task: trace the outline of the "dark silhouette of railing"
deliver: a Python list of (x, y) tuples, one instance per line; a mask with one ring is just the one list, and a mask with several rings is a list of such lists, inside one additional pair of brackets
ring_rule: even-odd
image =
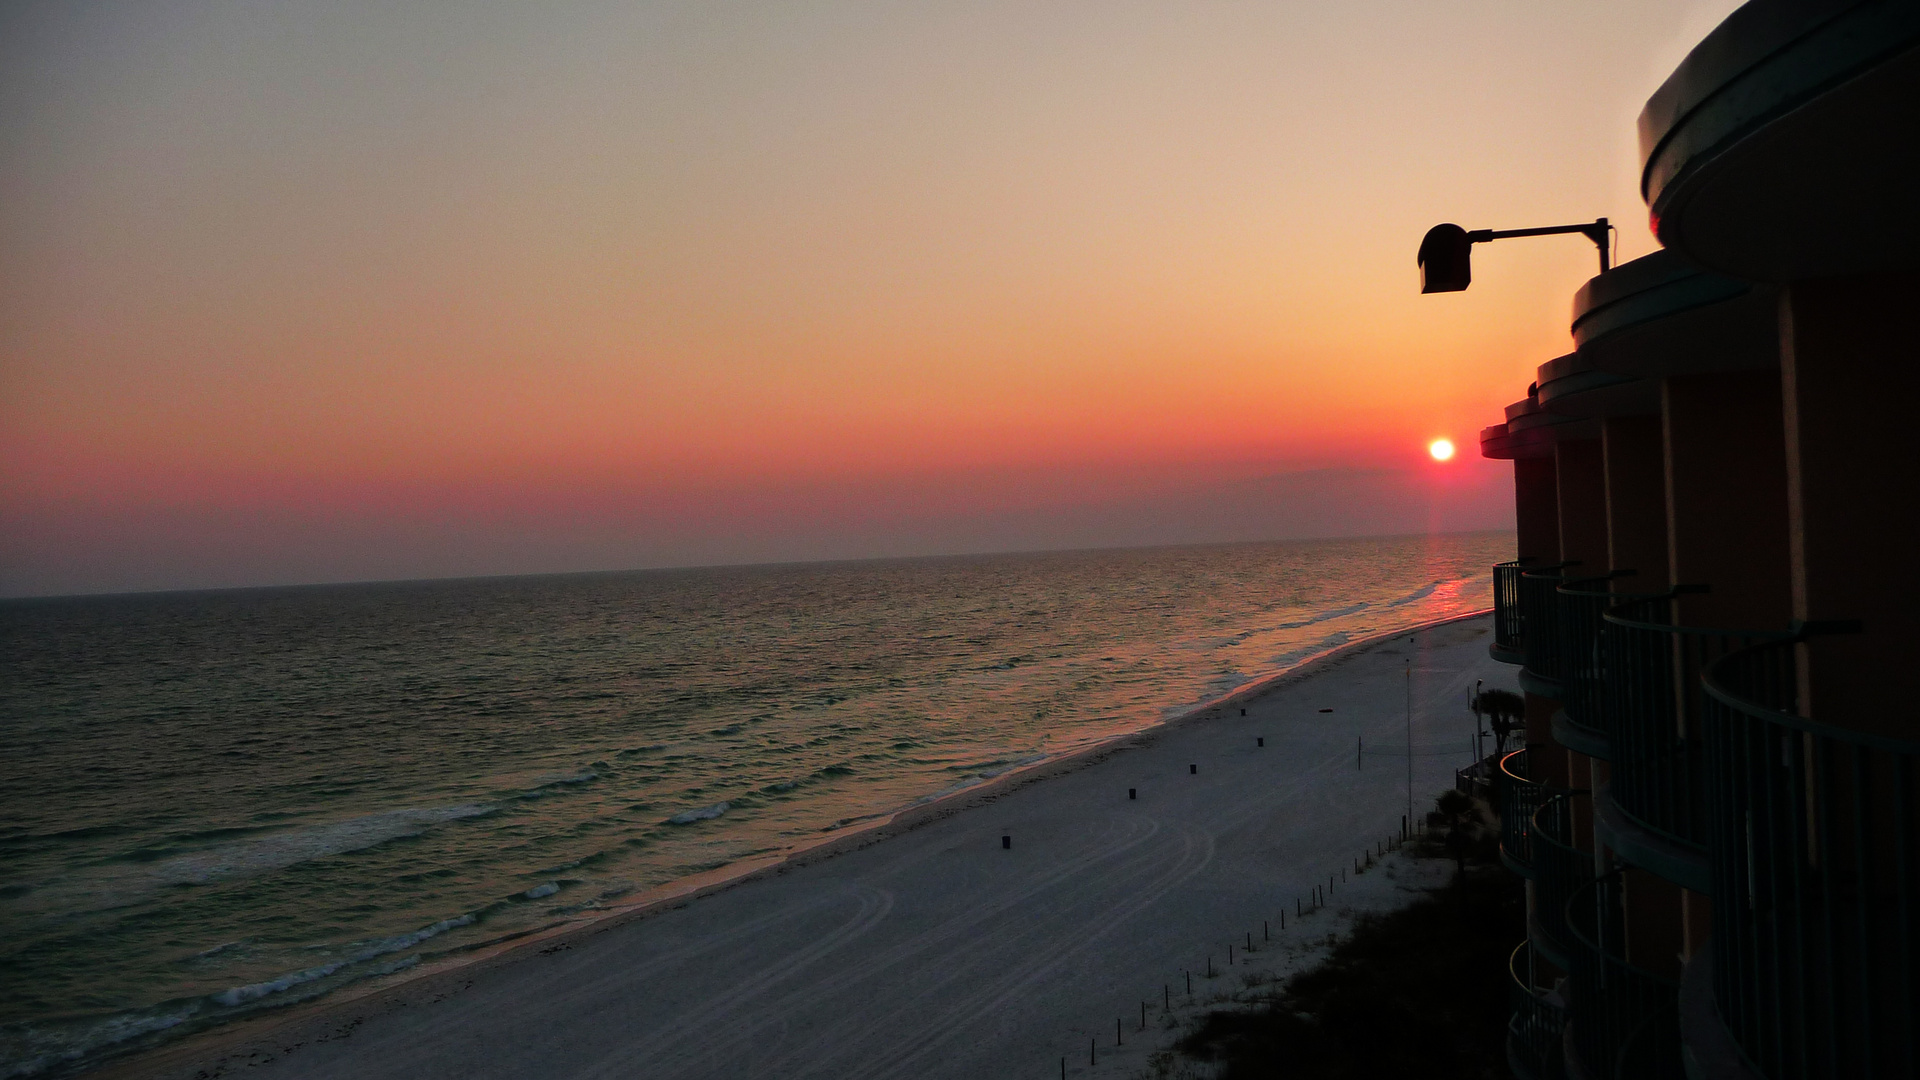
[[(1525, 568), (1519, 576), (1519, 593), (1522, 624), (1522, 649), (1526, 674), (1556, 685), (1561, 678), (1562, 663), (1556, 589), (1570, 579), (1563, 572), (1572, 563), (1563, 563), (1549, 566)], [(1554, 692), (1547, 696), (1559, 697), (1558, 687), (1544, 687)]]
[(1633, 1080), (1681, 1080), (1686, 1075), (1680, 1056), (1677, 1016), (1679, 985), (1626, 961), (1625, 936), (1618, 871), (1588, 881), (1568, 899), (1565, 918), (1572, 935), (1573, 948), (1569, 960), (1568, 1016), (1572, 1049), (1586, 1077), (1632, 1076)]
[(1493, 658), (1512, 663), (1523, 662), (1523, 648), (1524, 622), (1520, 598), (1520, 574), (1534, 563), (1530, 557), (1494, 565), (1494, 648), (1490, 651)]
[(1699, 676), (1709, 664), (1743, 647), (1790, 637), (1789, 632), (1726, 630), (1674, 625), (1671, 606), (1682, 589), (1658, 595), (1628, 598), (1606, 613), (1601, 623), (1605, 686), (1603, 701), (1611, 753), (1608, 795), (1616, 807), (1644, 829), (1704, 855), (1707, 838), (1702, 727), (1705, 705)]
[(1594, 880), (1594, 853), (1579, 849), (1574, 842), (1574, 811), (1576, 802), (1587, 803), (1591, 799), (1588, 791), (1578, 790), (1555, 794), (1543, 801), (1534, 815), (1531, 833), (1534, 889), (1533, 922), (1529, 932), (1537, 947), (1558, 964), (1566, 966), (1575, 950), (1575, 942), (1566, 921), (1566, 907), (1571, 898)]
[(1920, 742), (1839, 728), (1800, 716), (1796, 643), (1776, 642), (1740, 650), (1713, 663), (1704, 673), (1706, 785), (1714, 934), (1714, 981), (1717, 1012), (1756, 1071), (1773, 1080), (1819, 1077), (1909, 1077), (1920, 1075), (1920, 793)]
[(1555, 591), (1554, 605), (1558, 631), (1559, 674), (1564, 719), (1585, 736), (1577, 747), (1601, 757), (1610, 757), (1607, 671), (1609, 664), (1604, 645), (1603, 616), (1610, 608), (1637, 595), (1609, 592), (1612, 581), (1629, 573), (1622, 571), (1603, 576), (1566, 579)]
[(1534, 815), (1539, 806), (1558, 790), (1528, 779), (1528, 750), (1522, 749), (1507, 753), (1500, 761), (1496, 783), (1501, 797), (1501, 850), (1503, 862), (1516, 873), (1524, 877), (1532, 877), (1533, 847), (1531, 836)]
[(1506, 1049), (1511, 1071), (1522, 1080), (1557, 1080), (1564, 1075), (1562, 1042), (1567, 1012), (1551, 988), (1539, 984), (1530, 943), (1523, 941), (1512, 953), (1509, 964), (1512, 1007)]

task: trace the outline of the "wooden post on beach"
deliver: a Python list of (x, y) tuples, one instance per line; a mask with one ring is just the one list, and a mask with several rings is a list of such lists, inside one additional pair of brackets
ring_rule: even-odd
[(1170, 1012), (1170, 986), (1163, 984), (1163, 1012)]
[(1264, 747), (1264, 737), (1257, 737), (1256, 741), (1257, 747)]
[(1090, 1067), (1097, 1067), (1097, 1040), (1090, 1038)]
[(1362, 737), (1357, 736), (1356, 757), (1356, 769), (1361, 770), (1363, 766), (1364, 741)]
[(1190, 775), (1197, 775), (1197, 763), (1190, 763)]
[(1246, 951), (1250, 953), (1253, 949), (1251, 942), (1251, 935), (1249, 930), (1246, 935)]
[(1116, 1018), (1116, 1046), (1123, 1045), (1123, 1020), (1120, 1018)]
[(1263, 920), (1263, 941), (1270, 941), (1270, 934), (1269, 925), (1267, 920)]
[(1140, 1004), (1140, 1011), (1141, 1015), (1140, 1024), (1140, 1030), (1144, 1033), (1146, 1026), (1147, 1003), (1143, 1000)]
[(1191, 978), (1190, 969), (1184, 972), (1186, 983), (1186, 992), (1190, 997), (1192, 993)]
[(1061, 1072), (1061, 1076), (1062, 1080), (1066, 1080), (1067, 1071), (1066, 1068), (1066, 1059), (1063, 1055), (1060, 1060)]
[(1228, 946), (1228, 958), (1229, 966), (1234, 965), (1233, 950), (1231, 943)]
[(1137, 789), (1133, 788), (1129, 788), (1129, 800), (1135, 800), (1137, 795)]

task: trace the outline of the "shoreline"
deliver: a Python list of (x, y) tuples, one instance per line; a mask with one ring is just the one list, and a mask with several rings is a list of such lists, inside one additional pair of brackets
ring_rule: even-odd
[(1343, 643), (1256, 678), (1171, 717), (1059, 754), (1021, 765), (977, 783), (902, 806), (830, 836), (658, 885), (593, 917), (525, 932), (457, 956), (421, 964), (401, 973), (374, 978), (323, 997), (257, 1013), (168, 1042), (105, 1059), (98, 1066), (68, 1075), (120, 1078), (224, 1075), (229, 1069), (271, 1059), (294, 1047), (344, 1036), (371, 1015), (439, 1001), (471, 985), (478, 977), (528, 960), (575, 948), (591, 938), (733, 889), (857, 851), (995, 801), (1019, 789), (1077, 771), (1129, 749), (1147, 746), (1165, 735), (1322, 674), (1389, 640), (1487, 616), (1484, 608), (1375, 633)]

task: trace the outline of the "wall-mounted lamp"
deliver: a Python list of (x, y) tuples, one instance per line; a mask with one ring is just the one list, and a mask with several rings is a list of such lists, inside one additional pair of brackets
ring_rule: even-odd
[(1513, 230), (1482, 230), (1468, 231), (1455, 224), (1437, 224), (1425, 234), (1416, 260), (1421, 269), (1422, 293), (1464, 291), (1471, 282), (1470, 253), (1472, 244), (1508, 238), (1577, 233), (1585, 235), (1599, 248), (1600, 269), (1604, 274), (1610, 267), (1610, 227), (1607, 218), (1602, 217), (1591, 223)]

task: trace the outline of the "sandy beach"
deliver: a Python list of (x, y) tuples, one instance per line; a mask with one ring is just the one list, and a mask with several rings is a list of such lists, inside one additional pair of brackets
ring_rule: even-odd
[[(1486, 657), (1490, 618), (1480, 616), (1356, 646), (1197, 715), (900, 817), (891, 826), (712, 891), (369, 994), (250, 1023), (113, 1065), (99, 1075), (314, 1077), (1057, 1077), (1064, 1056), (1071, 1076), (1133, 1076), (1191, 1010), (1307, 963), (1354, 911), (1393, 907), (1432, 883), (1433, 868), (1397, 861), (1355, 878), (1352, 861), (1398, 830), (1406, 809), (1409, 673), (1411, 669), (1413, 790), (1418, 813), (1470, 758), (1467, 697), (1476, 679), (1507, 686), (1511, 671)], [(1302, 920), (1294, 905), (1333, 878), (1329, 906)], [(1195, 996), (1183, 1001), (1187, 971), (1194, 972)]]

